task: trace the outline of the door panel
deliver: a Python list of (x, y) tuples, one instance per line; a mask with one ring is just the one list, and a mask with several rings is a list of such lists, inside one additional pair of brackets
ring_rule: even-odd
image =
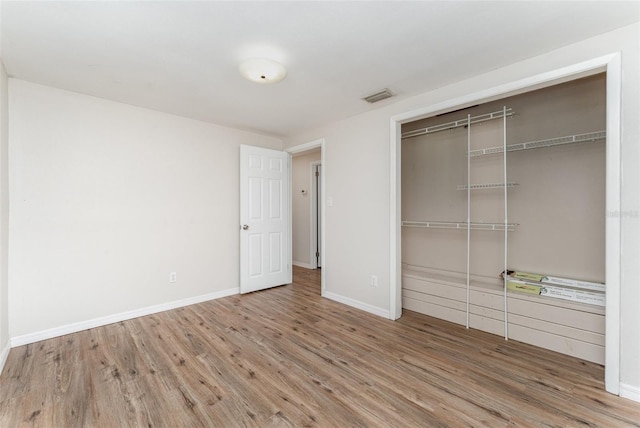
[(284, 284), (291, 283), (291, 250), (289, 194), (290, 190), (289, 173), (290, 155), (284, 152), (242, 145), (240, 151), (241, 158), (240, 195), (241, 202), (240, 213), (240, 246), (241, 258), (240, 262), (241, 274), (240, 292), (245, 293)]
[(281, 272), (283, 263), (281, 259), (282, 249), (282, 233), (270, 233), (270, 273), (277, 273)]

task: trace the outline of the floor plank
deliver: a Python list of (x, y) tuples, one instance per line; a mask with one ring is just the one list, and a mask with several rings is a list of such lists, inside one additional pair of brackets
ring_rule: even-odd
[(640, 404), (603, 392), (604, 367), (549, 351), (406, 311), (400, 320), (392, 322), (320, 297), (320, 272), (295, 267), (294, 284), (241, 296), (233, 296), (101, 327), (12, 349), (0, 381), (0, 427), (203, 427), (257, 426), (262, 427), (374, 427), (543, 426), (640, 427)]

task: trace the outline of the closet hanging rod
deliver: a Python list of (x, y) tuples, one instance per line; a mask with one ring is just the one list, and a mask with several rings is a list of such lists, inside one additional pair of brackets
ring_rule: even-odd
[[(457, 185), (457, 190), (470, 190), (489, 189), (504, 188), (506, 183), (482, 183), (484, 184)], [(511, 187), (518, 186), (520, 183), (512, 182), (507, 182), (505, 187)]]
[(496, 223), (474, 222), (469, 223), (465, 222), (455, 222), (433, 221), (410, 221), (406, 220), (402, 222), (402, 226), (405, 227), (431, 228), (446, 229), (454, 229), (467, 230), (468, 226), (470, 230), (504, 231), (506, 226), (506, 231), (515, 231), (515, 227), (519, 225), (516, 223), (509, 223), (505, 225), (504, 223)]
[[(597, 131), (588, 133), (565, 136), (547, 139), (507, 145), (507, 152), (549, 147), (577, 143), (601, 141), (600, 140), (606, 139), (606, 131)], [(501, 146), (469, 151), (469, 156), (473, 157), (496, 154), (501, 154), (504, 150), (503, 146)]]
[[(435, 125), (428, 127), (405, 132), (400, 135), (402, 139), (415, 137), (432, 133), (456, 128), (461, 127), (496, 119), (502, 118), (505, 114), (504, 110), (501, 110), (472, 117), (470, 119), (466, 118), (442, 124)], [(514, 114), (511, 108), (507, 108), (506, 111), (506, 116), (510, 118)]]

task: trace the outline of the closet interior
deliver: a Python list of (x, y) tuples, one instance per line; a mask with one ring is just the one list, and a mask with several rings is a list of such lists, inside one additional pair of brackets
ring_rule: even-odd
[(405, 124), (402, 128), (402, 307), (407, 309), (602, 364), (605, 353), (605, 213), (606, 84), (604, 73), (591, 76)]

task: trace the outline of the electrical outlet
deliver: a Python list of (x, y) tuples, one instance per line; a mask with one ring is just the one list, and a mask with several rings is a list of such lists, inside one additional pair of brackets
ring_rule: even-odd
[(175, 283), (177, 280), (177, 273), (175, 272), (170, 272), (169, 277), (169, 282), (171, 283)]
[(376, 275), (372, 275), (371, 278), (371, 286), (373, 287), (377, 287), (378, 285), (378, 277)]

